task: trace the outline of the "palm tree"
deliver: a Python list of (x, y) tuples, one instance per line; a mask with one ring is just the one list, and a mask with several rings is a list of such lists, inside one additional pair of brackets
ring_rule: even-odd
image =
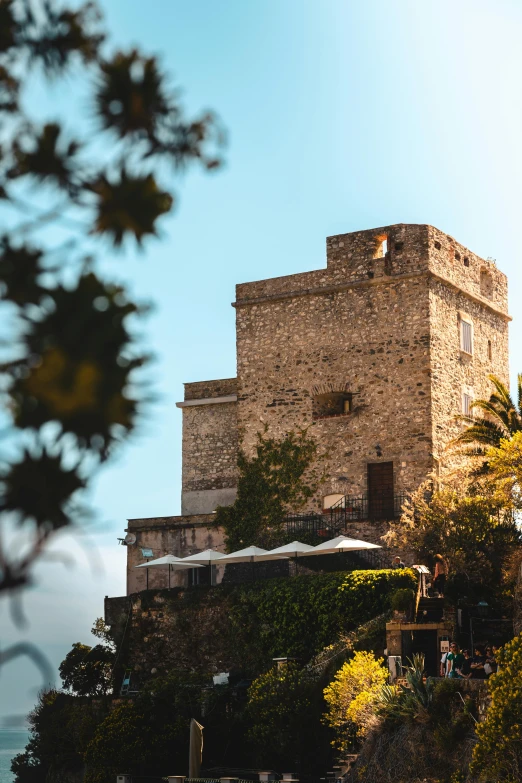
[(460, 415), (455, 418), (460, 421), (470, 425), (453, 440), (451, 444), (475, 444), (472, 450), (473, 454), (485, 454), (487, 447), (499, 447), (501, 439), (509, 439), (517, 432), (522, 430), (522, 373), (518, 373), (518, 404), (515, 405), (508, 389), (495, 375), (488, 376), (496, 390), (487, 401), (478, 399), (472, 402), (471, 407), (478, 410), (485, 415), (474, 416)]

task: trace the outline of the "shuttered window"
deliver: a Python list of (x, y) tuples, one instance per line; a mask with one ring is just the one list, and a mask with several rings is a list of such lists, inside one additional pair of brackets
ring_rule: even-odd
[(465, 416), (471, 417), (473, 410), (471, 406), (473, 399), (471, 395), (467, 392), (463, 392), (462, 399), (462, 411)]
[(471, 355), (473, 352), (473, 331), (471, 322), (461, 319), (460, 324), (461, 339), (461, 343), (460, 347), (462, 351)]

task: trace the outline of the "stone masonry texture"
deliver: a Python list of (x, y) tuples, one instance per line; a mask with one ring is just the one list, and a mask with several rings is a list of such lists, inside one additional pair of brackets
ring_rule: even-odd
[[(355, 496), (367, 490), (367, 463), (393, 462), (395, 492), (414, 490), (439, 463), (444, 463), (446, 446), (460, 426), (453, 417), (462, 412), (463, 387), (472, 389), (474, 397), (490, 394), (489, 372), (508, 381), (508, 352), (507, 279), (492, 262), (481, 259), (438, 230), (426, 225), (397, 225), (327, 238), (327, 270), (239, 285), (236, 299), (238, 394), (238, 424), (244, 449), (251, 450), (258, 432), (266, 423), (269, 434), (281, 437), (292, 428), (308, 427), (327, 456), (328, 483), (321, 488), (321, 495), (338, 492)], [(350, 414), (313, 421), (312, 401), (315, 394), (344, 391), (353, 393), (353, 409)], [(470, 357), (460, 351), (460, 317), (468, 317), (473, 324), (474, 350)], [(383, 238), (388, 243), (386, 256), (379, 255)], [(323, 503), (319, 495), (312, 504), (317, 510)], [(491, 360), (488, 356), (488, 339), (491, 344)]]
[[(183, 412), (183, 493), (214, 492), (236, 486), (238, 447), (251, 454), (258, 434), (266, 427), (268, 435), (281, 439), (291, 430), (306, 428), (316, 439), (324, 459), (326, 480), (306, 510), (320, 512), (326, 494), (361, 495), (368, 491), (368, 464), (393, 462), (393, 492), (411, 492), (434, 470), (442, 474), (452, 463), (447, 447), (462, 425), (454, 418), (463, 411), (463, 395), (487, 398), (493, 389), (487, 377), (491, 372), (507, 383), (509, 378), (508, 351), (507, 278), (492, 261), (482, 259), (433, 226), (400, 224), (326, 238), (327, 268), (236, 286), (237, 378), (186, 384)], [(176, 554), (188, 548), (182, 541), (191, 537), (191, 547), (223, 544), (220, 531), (209, 532), (210, 514), (166, 518), (154, 527), (164, 549), (176, 543)], [(351, 410), (334, 416), (314, 417), (314, 397), (335, 394), (351, 395)], [(356, 521), (348, 532), (377, 541), (387, 524)], [(472, 324), (473, 353), (461, 351), (461, 322)], [(142, 588), (142, 575), (130, 578), (129, 592)], [(141, 536), (146, 538), (146, 522), (141, 520)]]

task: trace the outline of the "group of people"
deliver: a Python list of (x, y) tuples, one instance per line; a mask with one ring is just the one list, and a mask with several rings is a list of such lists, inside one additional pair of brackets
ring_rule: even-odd
[(478, 647), (475, 648), (473, 657), (470, 653), (470, 650), (466, 649), (460, 651), (457, 643), (451, 642), (449, 652), (443, 654), (441, 659), (440, 670), (441, 677), (457, 678), (464, 679), (486, 679), (498, 670), (498, 665), (496, 661), (496, 657), (499, 648), (496, 645), (486, 646), (484, 650)]

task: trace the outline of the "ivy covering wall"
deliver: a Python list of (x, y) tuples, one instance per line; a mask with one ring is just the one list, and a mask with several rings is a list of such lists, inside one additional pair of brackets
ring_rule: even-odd
[[(389, 609), (391, 597), (396, 590), (406, 588), (415, 589), (417, 580), (414, 570), (403, 569), (341, 572), (256, 581), (240, 585), (224, 585), (186, 590), (150, 591), (129, 597), (132, 614), (122, 647), (120, 662), (136, 671), (139, 680), (149, 679), (152, 667), (163, 675), (173, 668), (202, 672), (241, 670), (244, 676), (256, 676), (270, 666), (274, 657), (290, 656), (306, 661), (347, 632)], [(128, 613), (128, 604), (115, 604), (112, 612), (109, 598), (107, 620), (116, 628), (120, 628), (120, 644)]]

